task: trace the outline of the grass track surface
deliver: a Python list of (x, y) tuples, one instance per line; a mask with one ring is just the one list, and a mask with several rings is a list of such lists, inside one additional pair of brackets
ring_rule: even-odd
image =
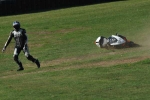
[[(150, 94), (149, 84), (150, 80), (149, 70), (150, 64), (150, 42), (149, 38), (150, 14), (150, 0), (126, 0), (128, 1), (123, 1), (99, 4), (56, 10), (44, 12), (12, 16), (0, 17), (0, 48), (2, 48), (12, 28), (12, 22), (16, 20), (21, 21), (21, 26), (27, 30), (29, 41), (30, 53), (41, 61), (41, 69), (37, 69), (35, 64), (28, 61), (21, 52), (19, 59), (22, 61), (25, 70), (21, 72), (17, 72), (17, 66), (12, 57), (14, 45), (14, 41), (9, 45), (5, 53), (0, 53), (0, 93), (0, 99), (3, 100), (70, 100), (142, 100), (149, 100)], [(141, 47), (135, 48), (130, 48), (115, 50), (107, 50), (98, 48), (94, 43), (95, 39), (99, 36), (109, 36), (117, 32), (126, 36), (130, 40), (141, 45)]]

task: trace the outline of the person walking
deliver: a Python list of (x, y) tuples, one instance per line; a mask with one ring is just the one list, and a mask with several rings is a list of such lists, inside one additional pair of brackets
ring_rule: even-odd
[(11, 41), (13, 37), (15, 41), (14, 56), (13, 54), (14, 61), (18, 64), (19, 68), (17, 71), (21, 71), (25, 69), (24, 68), (21, 61), (19, 59), (19, 55), (22, 50), (23, 52), (28, 60), (29, 60), (36, 64), (39, 69), (40, 67), (40, 63), (38, 59), (36, 59), (31, 55), (30, 55), (28, 46), (27, 41), (28, 43), (28, 38), (26, 32), (26, 30), (22, 28), (21, 27), (20, 22), (16, 21), (15, 22), (14, 20), (13, 25), (14, 30), (10, 32), (10, 34), (7, 41), (6, 42), (2, 50), (2, 52), (4, 52)]

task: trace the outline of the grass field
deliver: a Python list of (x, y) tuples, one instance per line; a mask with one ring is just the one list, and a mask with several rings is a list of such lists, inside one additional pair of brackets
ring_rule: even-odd
[[(22, 28), (26, 28), (29, 39), (30, 54), (39, 59), (41, 63), (41, 69), (36, 68), (36, 65), (26, 59), (23, 53), (20, 54), (19, 58), (22, 62), (25, 70), (17, 73), (18, 66), (13, 60), (12, 54), (13, 56), (14, 41), (9, 45), (5, 53), (0, 53), (0, 100), (149, 100), (150, 96), (150, 50), (149, 28), (150, 24), (150, 0), (125, 0), (127, 1), (122, 1), (98, 4), (55, 10), (43, 12), (19, 15), (0, 17), (0, 48), (2, 49), (8, 37), (9, 33), (12, 29), (12, 22), (16, 20), (20, 21)], [(112, 50), (101, 49), (96, 46), (94, 42), (98, 36), (107, 36), (117, 33), (127, 36), (126, 37), (142, 46), (135, 48), (118, 49)]]

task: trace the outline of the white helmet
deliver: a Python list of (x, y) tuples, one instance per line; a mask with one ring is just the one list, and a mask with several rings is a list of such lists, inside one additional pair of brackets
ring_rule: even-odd
[(14, 21), (13, 24), (13, 26), (15, 30), (19, 30), (20, 28), (20, 23), (18, 21)]

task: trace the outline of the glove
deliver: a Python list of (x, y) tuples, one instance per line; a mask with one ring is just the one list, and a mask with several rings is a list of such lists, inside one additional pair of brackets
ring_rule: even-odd
[(3, 47), (2, 51), (3, 53), (6, 49), (6, 47)]

